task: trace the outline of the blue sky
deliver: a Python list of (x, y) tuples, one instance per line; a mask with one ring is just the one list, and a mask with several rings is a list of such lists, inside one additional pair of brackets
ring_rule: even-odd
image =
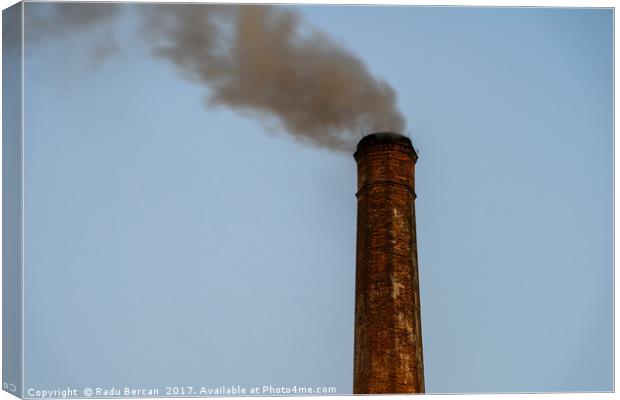
[[(136, 16), (129, 11), (113, 24), (25, 46), (25, 335), (26, 387), (154, 385), (268, 385), (335, 386), (342, 395), (352, 390), (356, 171), (353, 156), (304, 145), (283, 132), (271, 132), (261, 122), (230, 109), (205, 107), (208, 88), (183, 79), (173, 65), (153, 57), (135, 34)], [(295, 6), (309, 24), (324, 31), (364, 61), (371, 72), (394, 87), (420, 157), (416, 168), (417, 216), (425, 371), (427, 392), (612, 391), (612, 43), (613, 13), (611, 9)], [(99, 38), (117, 38), (119, 53), (93, 66), (88, 51)]]

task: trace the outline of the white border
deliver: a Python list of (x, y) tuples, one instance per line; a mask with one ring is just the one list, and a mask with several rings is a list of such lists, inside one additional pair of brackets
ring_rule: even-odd
[[(598, 7), (615, 8), (616, 2), (607, 0), (592, 0), (588, 1), (568, 0), (515, 1), (465, 0), (454, 0), (414, 2), (403, 0), (380, 1), (364, 0), (341, 0), (337, 1), (321, 0), (308, 1), (304, 2), (296, 0), (284, 1), (268, 1), (244, 0), (243, 3), (300, 4), (379, 5), (454, 6), (493, 7), (572, 7), (594, 8)], [(24, 59), (25, 42), (24, 37), (24, 16), (25, 8), (22, 2), (22, 25), (21, 36), (22, 44), (22, 74), (21, 79), (22, 115), (21, 127), (22, 131), (21, 142), (22, 171), (21, 194), (21, 220), (22, 240), (21, 244), (22, 280), (22, 381), (22, 393), (25, 393), (25, 350), (23, 345), (25, 337), (25, 291), (25, 237), (24, 233), (25, 207), (25, 187), (24, 183), (25, 168), (25, 113), (24, 84), (25, 80)], [(591, 398), (610, 399), (615, 397), (613, 393), (563, 393), (559, 394), (483, 394), (459, 395), (471, 399), (486, 399), (507, 398), (518, 399), (524, 396), (548, 399), (574, 399)], [(616, 110), (615, 96), (617, 85), (615, 78), (616, 67), (615, 58), (615, 47), (618, 39), (615, 27), (615, 14), (614, 16), (614, 112), (613, 127), (614, 131), (613, 142), (614, 160), (613, 164), (614, 198), (614, 253), (613, 257), (614, 261), (614, 321), (614, 389), (617, 376), (617, 371), (615, 367), (616, 351), (615, 342), (617, 335), (615, 328), (615, 313), (616, 307), (615, 284), (616, 280), (615, 269), (615, 249), (618, 244), (618, 240), (615, 234), (616, 220), (615, 209), (616, 205), (615, 178), (618, 172), (615, 157), (617, 146), (615, 139), (615, 120)], [(0, 0), (2, 10), (18, 2), (13, 0)], [(0, 391), (0, 400), (16, 398), (6, 392)], [(404, 396), (386, 395), (381, 397), (389, 400), (402, 398)], [(133, 2), (156, 2), (175, 3), (181, 1), (160, 1), (136, 0)], [(432, 395), (438, 399), (444, 399), (453, 398), (453, 395)], [(212, 0), (213, 3), (228, 3), (224, 0)], [(315, 396), (320, 399), (326, 399), (332, 396)], [(183, 1), (188, 2), (205, 3), (205, 1)], [(3, 148), (0, 140), (0, 155)], [(0, 51), (0, 69), (2, 64)], [(3, 219), (0, 214), (0, 224)], [(294, 399), (299, 397), (284, 397)], [(405, 395), (406, 399), (412, 395)], [(0, 99), (0, 111), (2, 105)], [(0, 175), (0, 186), (2, 180)]]

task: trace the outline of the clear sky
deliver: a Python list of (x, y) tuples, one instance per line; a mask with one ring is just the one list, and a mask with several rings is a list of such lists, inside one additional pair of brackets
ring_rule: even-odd
[[(271, 132), (258, 120), (225, 107), (205, 108), (208, 88), (184, 79), (170, 62), (155, 58), (135, 34), (137, 17), (129, 10), (113, 22), (27, 44), (25, 52), (25, 388), (72, 386), (264, 385), (335, 386), (340, 394), (352, 391), (356, 200), (356, 167), (352, 156), (305, 145), (285, 134)], [(417, 164), (417, 218), (426, 388), (428, 392), (612, 391), (612, 46), (613, 10), (605, 9), (295, 6), (309, 25), (321, 29), (362, 59), (372, 73), (390, 83), (397, 90), (398, 102), (421, 156)], [(108, 44), (109, 56), (94, 61), (89, 55), (93, 47)]]

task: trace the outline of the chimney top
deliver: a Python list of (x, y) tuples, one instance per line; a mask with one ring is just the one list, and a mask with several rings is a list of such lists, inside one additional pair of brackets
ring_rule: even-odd
[(357, 155), (365, 149), (379, 145), (394, 145), (398, 147), (402, 147), (405, 152), (410, 153), (414, 156), (414, 160), (417, 159), (417, 155), (409, 138), (403, 135), (393, 132), (377, 132), (366, 136), (360, 140), (357, 146), (357, 150), (354, 155), (357, 160)]

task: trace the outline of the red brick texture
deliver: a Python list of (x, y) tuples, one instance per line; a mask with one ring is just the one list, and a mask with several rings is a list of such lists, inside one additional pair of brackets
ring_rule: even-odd
[(391, 133), (376, 133), (361, 140), (354, 156), (358, 166), (358, 192), (356, 280), (354, 369), (354, 394), (424, 393), (424, 381), (415, 218), (414, 168), (417, 157), (410, 140), (403, 136)]

